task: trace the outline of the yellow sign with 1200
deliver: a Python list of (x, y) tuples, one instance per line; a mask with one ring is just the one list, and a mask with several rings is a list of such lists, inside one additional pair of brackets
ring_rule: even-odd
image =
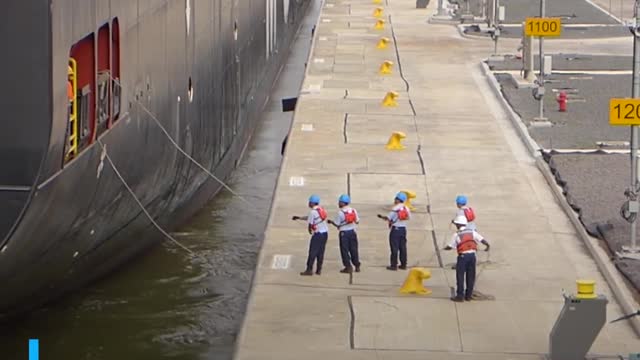
[(640, 125), (640, 99), (620, 98), (621, 99), (615, 98), (610, 99), (609, 108), (609, 121), (610, 125), (620, 125), (624, 126), (635, 125)]
[(553, 37), (561, 35), (561, 18), (526, 18), (525, 27), (525, 35), (529, 36), (542, 37)]

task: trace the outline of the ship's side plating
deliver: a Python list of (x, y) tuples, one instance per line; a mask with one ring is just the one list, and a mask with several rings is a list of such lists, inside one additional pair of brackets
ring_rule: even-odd
[[(118, 171), (154, 219), (169, 229), (191, 214), (220, 189), (220, 185), (182, 155), (167, 137), (159, 123), (180, 147), (220, 178), (225, 178), (235, 166), (246, 144), (295, 33), (310, 0), (42, 0), (35, 1), (8, 0), (0, 17), (0, 41), (13, 47), (11, 54), (0, 59), (4, 69), (9, 68), (11, 88), (3, 87), (1, 108), (3, 116), (0, 146), (1, 173), (0, 198), (5, 204), (0, 211), (0, 281), (3, 295), (0, 299), (0, 316), (11, 314), (55, 296), (104, 274), (162, 238), (137, 204), (104, 155), (109, 155)], [(68, 121), (67, 68), (72, 48), (82, 39), (92, 37), (94, 57), (98, 57), (98, 32), (107, 28), (110, 40), (117, 33), (118, 60), (109, 57), (113, 78), (116, 60), (121, 91), (119, 117), (109, 122), (72, 161), (63, 166)], [(93, 97), (94, 112), (99, 106), (97, 99)], [(100, 66), (97, 58), (92, 65)]]

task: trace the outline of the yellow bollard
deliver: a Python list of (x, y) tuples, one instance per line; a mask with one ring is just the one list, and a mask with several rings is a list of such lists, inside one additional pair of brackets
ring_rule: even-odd
[(377, 47), (379, 49), (386, 49), (388, 44), (390, 41), (390, 39), (385, 37), (382, 37), (377, 44), (376, 48)]
[(377, 7), (374, 11), (373, 16), (377, 18), (379, 18), (383, 16), (384, 9), (381, 7)]
[(400, 192), (404, 193), (407, 197), (407, 201), (405, 201), (404, 205), (410, 209), (412, 211), (414, 211), (416, 208), (411, 204), (411, 200), (416, 198), (416, 193), (412, 191), (408, 190), (401, 190)]
[(597, 297), (595, 293), (595, 280), (577, 280), (577, 293), (576, 298), (581, 299), (593, 299)]
[(385, 21), (382, 19), (378, 19), (374, 27), (376, 30), (380, 30), (384, 29)]
[(400, 293), (411, 294), (428, 295), (433, 292), (429, 289), (424, 287), (423, 280), (429, 279), (431, 275), (430, 271), (424, 268), (411, 268), (411, 269), (404, 283), (400, 289)]
[(382, 0), (373, 0), (373, 3), (376, 4), (382, 4)]
[(390, 74), (392, 73), (392, 69), (393, 63), (394, 62), (386, 60), (388, 61), (384, 61), (381, 65), (379, 72), (381, 75)]
[(388, 150), (402, 150), (406, 148), (402, 143), (402, 139), (406, 138), (406, 135), (402, 132), (396, 131), (391, 134), (391, 135), (385, 147)]
[(396, 92), (391, 91), (386, 94), (383, 100), (382, 105), (386, 107), (395, 107), (398, 105), (396, 100), (399, 96), (400, 95)]

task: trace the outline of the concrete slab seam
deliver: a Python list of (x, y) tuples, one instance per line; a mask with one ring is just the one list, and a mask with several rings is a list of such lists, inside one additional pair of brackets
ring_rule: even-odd
[(353, 305), (352, 296), (348, 295), (350, 296), (347, 296), (347, 300), (350, 313), (350, 329), (349, 333), (350, 347), (351, 349), (355, 349), (355, 317), (355, 313)]
[(541, 148), (531, 137), (521, 118), (511, 107), (504, 97), (501, 91), (500, 86), (493, 73), (485, 62), (480, 62), (480, 66), (485, 77), (489, 83), (490, 87), (493, 91), (494, 95), (501, 105), (512, 125), (518, 134), (521, 140), (527, 149), (534, 158), (540, 157)]
[(348, 116), (350, 115), (347, 113), (346, 112), (344, 116), (343, 129), (343, 133), (344, 143), (346, 144), (348, 143), (347, 128)]
[[(571, 207), (570, 207), (555, 180), (555, 178), (542, 158), (538, 157), (536, 160), (536, 165), (548, 184), (557, 200), (588, 250), (591, 256), (595, 261), (599, 271), (605, 279), (619, 305), (622, 307), (623, 312), (627, 314), (634, 313), (636, 310), (632, 303), (628, 298), (623, 287), (614, 272), (618, 271), (609, 264), (609, 259), (603, 257), (590, 240), (591, 238), (587, 233), (582, 224)], [(640, 337), (640, 318), (634, 317), (628, 320), (637, 336)]]
[(419, 144), (417, 149), (417, 153), (419, 160), (422, 172), (422, 175), (426, 175), (426, 171), (424, 159), (422, 155), (421, 149), (421, 145)]
[[(255, 277), (265, 255), (264, 241), (260, 246), (254, 271), (252, 275), (248, 299), (247, 297), (246, 309), (241, 327), (238, 333), (236, 341), (234, 345), (233, 358), (235, 359), (238, 357), (240, 346), (243, 343), (246, 336), (246, 320), (252, 313), (252, 305), (255, 300), (255, 290), (256, 286)], [(277, 190), (274, 191), (265, 230), (262, 235), (265, 239), (267, 230), (273, 223), (274, 219), (274, 215), (278, 194)], [(306, 65), (310, 63), (317, 40), (317, 32), (313, 31), (312, 39), (305, 64), (304, 78), (307, 78), (309, 72), (311, 67)], [(308, 7), (305, 16), (309, 16), (312, 11), (318, 11), (318, 16), (312, 29), (317, 29), (321, 20), (320, 12), (327, 0), (320, 0), (317, 9), (313, 9), (312, 7)], [(297, 111), (297, 106), (294, 110), (288, 134), (292, 133)], [(281, 170), (275, 184), (274, 190), (278, 188), (283, 178)], [(288, 152), (286, 149), (281, 162), (281, 169), (287, 158)], [(303, 30), (305, 22), (301, 21), (297, 33)], [(300, 91), (304, 85), (304, 80), (300, 85)]]
[(443, 268), (443, 263), (440, 251), (437, 240), (437, 238), (435, 230), (431, 230), (432, 236), (433, 241), (437, 257), (439, 266), (441, 268)]

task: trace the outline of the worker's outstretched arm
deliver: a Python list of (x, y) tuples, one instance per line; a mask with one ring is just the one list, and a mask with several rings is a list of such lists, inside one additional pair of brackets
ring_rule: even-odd
[(490, 249), (490, 245), (486, 239), (482, 239), (481, 242), (484, 246), (485, 244), (485, 251), (489, 251)]
[(296, 221), (294, 220), (304, 220), (304, 221), (308, 220), (308, 216), (301, 216), (303, 217), (298, 216), (294, 216), (293, 215), (292, 220)]
[(334, 226), (339, 229), (340, 226), (333, 221), (334, 220), (329, 219), (328, 221), (327, 219), (328, 224), (330, 224)]

